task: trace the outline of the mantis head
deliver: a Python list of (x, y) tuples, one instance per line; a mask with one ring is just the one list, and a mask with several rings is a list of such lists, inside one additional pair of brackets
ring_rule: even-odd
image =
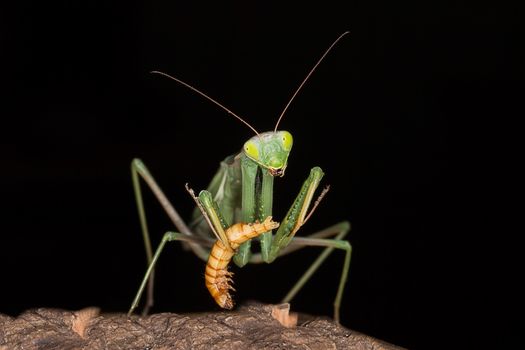
[(287, 164), (288, 157), (292, 147), (293, 141), (292, 135), (287, 131), (269, 131), (254, 136), (245, 143), (243, 147), (243, 151), (246, 156), (255, 162), (260, 166), (268, 170), (271, 175), (282, 177), (284, 174)]
[(218, 106), (250, 128), (256, 134), (244, 144), (243, 149), (244, 154), (260, 166), (268, 170), (272, 176), (283, 176), (287, 165), (287, 161), (293, 142), (292, 135), (287, 131), (277, 131), (279, 124), (293, 100), (314, 71), (340, 39), (350, 32), (343, 32), (331, 45), (324, 53), (301, 83), (292, 96), (281, 113), (275, 125), (274, 131), (260, 133), (245, 120), (223, 105), (201, 91), (179, 79), (162, 72), (156, 71), (152, 71), (151, 73), (159, 74), (167, 77), (183, 85)]

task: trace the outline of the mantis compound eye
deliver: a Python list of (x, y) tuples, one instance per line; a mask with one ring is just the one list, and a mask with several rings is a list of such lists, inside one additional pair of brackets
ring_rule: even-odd
[(245, 143), (244, 148), (245, 153), (251, 158), (257, 160), (259, 159), (259, 150), (257, 146), (253, 141), (250, 140)]
[(284, 150), (288, 151), (292, 148), (293, 142), (293, 138), (291, 134), (287, 131), (281, 131), (280, 133), (283, 149), (284, 147)]

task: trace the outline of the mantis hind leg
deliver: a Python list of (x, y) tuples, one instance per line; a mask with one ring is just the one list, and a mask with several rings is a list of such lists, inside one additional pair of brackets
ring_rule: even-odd
[[(340, 319), (340, 310), (343, 294), (349, 271), (352, 248), (349, 242), (342, 239), (347, 235), (350, 230), (350, 223), (345, 221), (335, 225), (328, 229), (307, 237), (294, 237), (290, 245), (286, 249), (282, 250), (280, 255), (283, 255), (306, 246), (322, 246), (326, 247), (295, 284), (281, 302), (286, 303), (290, 302), (322, 264), (331, 253), (336, 249), (340, 249), (345, 251), (345, 257), (340, 278), (339, 284), (333, 305), (334, 309), (334, 320), (339, 323)], [(329, 234), (335, 234), (334, 239), (322, 238), (316, 237), (328, 235)]]
[[(149, 232), (147, 223), (141, 189), (140, 178), (142, 178), (156, 197), (166, 213), (182, 236), (189, 238), (194, 237), (193, 233), (187, 226), (161, 189), (142, 161), (139, 159), (133, 159), (131, 166), (131, 170), (134, 193), (145, 247), (148, 266), (152, 268), (147, 274), (149, 280), (148, 287), (146, 304), (143, 313), (147, 314), (148, 310), (153, 304), (154, 277), (153, 260), (154, 260)], [(184, 239), (189, 242), (189, 246), (198, 257), (205, 261), (208, 256), (208, 251), (196, 242), (196, 238), (192, 240)], [(139, 298), (143, 291), (144, 286), (141, 286), (137, 295)], [(134, 301), (134, 306), (130, 309), (130, 313), (136, 306)]]

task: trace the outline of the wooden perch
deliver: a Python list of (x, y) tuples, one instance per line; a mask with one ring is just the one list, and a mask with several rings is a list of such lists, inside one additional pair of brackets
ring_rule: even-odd
[(124, 314), (100, 314), (98, 308), (88, 308), (75, 312), (52, 309), (37, 309), (27, 311), (15, 318), (0, 314), (0, 350), (23, 349), (59, 349), (63, 350), (100, 349), (275, 349), (364, 349), (387, 350), (402, 349), (345, 328), (326, 319), (311, 319), (301, 324), (301, 314), (298, 322), (296, 314), (289, 314), (289, 305), (269, 305), (253, 304), (242, 307), (235, 311), (179, 315), (168, 313), (155, 314), (146, 317), (134, 316), (128, 317)]

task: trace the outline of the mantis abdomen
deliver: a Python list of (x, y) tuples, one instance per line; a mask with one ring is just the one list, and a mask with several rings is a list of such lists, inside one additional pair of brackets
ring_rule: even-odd
[(216, 241), (211, 250), (206, 267), (205, 274), (205, 283), (210, 293), (219, 306), (226, 309), (232, 309), (234, 305), (233, 299), (230, 294), (230, 290), (234, 290), (231, 284), (233, 273), (228, 270), (228, 266), (238, 247), (243, 243), (265, 232), (270, 231), (278, 227), (279, 223), (272, 221), (272, 217), (268, 216), (262, 223), (257, 222), (253, 223), (238, 223), (231, 226), (225, 230), (228, 242)]

